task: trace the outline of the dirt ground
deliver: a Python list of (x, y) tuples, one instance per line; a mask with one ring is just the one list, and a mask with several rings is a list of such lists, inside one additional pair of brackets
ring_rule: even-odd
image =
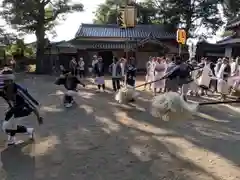
[[(164, 122), (152, 117), (149, 113), (150, 94), (142, 91), (136, 107), (123, 106), (119, 105), (114, 101), (113, 94), (110, 90), (104, 93), (95, 93), (95, 87), (91, 85), (81, 89), (76, 98), (77, 103), (76, 107), (67, 110), (62, 107), (61, 100), (64, 89), (53, 84), (55, 77), (41, 76), (35, 77), (28, 75), (20, 78), (21, 84), (28, 88), (35, 98), (39, 100), (42, 106), (41, 111), (44, 118), (44, 125), (38, 126), (34, 116), (28, 117), (23, 123), (36, 127), (36, 139), (34, 143), (28, 141), (26, 136), (22, 135), (17, 137), (26, 140), (23, 144), (9, 148), (5, 148), (5, 135), (0, 132), (0, 149), (1, 153), (0, 166), (0, 180), (68, 180), (141, 180), (240, 180), (240, 118), (240, 108), (236, 106), (224, 105), (203, 107), (199, 116), (191, 120), (175, 122)], [(0, 112), (2, 120), (7, 106), (0, 99)], [(112, 84), (108, 80), (108, 88)]]

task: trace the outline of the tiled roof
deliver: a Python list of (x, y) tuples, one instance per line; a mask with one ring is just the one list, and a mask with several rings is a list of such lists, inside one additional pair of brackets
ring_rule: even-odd
[(159, 25), (138, 25), (137, 24), (135, 28), (131, 28), (123, 29), (119, 28), (118, 25), (113, 24), (107, 25), (87, 24), (82, 24), (78, 30), (75, 36), (76, 38), (79, 37), (113, 37), (132, 38), (139, 39), (148, 37), (148, 36), (151, 32), (153, 37), (160, 39), (175, 39), (176, 35), (175, 33), (171, 32), (167, 32), (164, 27), (165, 26)]
[(235, 27), (240, 26), (240, 17), (235, 17), (234, 19), (230, 20), (227, 24), (226, 29), (230, 29)]
[(77, 42), (74, 40), (71, 42), (72, 41), (61, 43), (55, 46), (62, 48), (60, 47), (68, 48), (85, 49), (130, 49), (136, 46), (137, 45), (136, 42), (127, 42), (129, 43), (123, 42), (111, 42), (95, 41), (94, 43), (91, 41), (81, 41)]
[(231, 38), (224, 40), (217, 43), (218, 45), (222, 45), (233, 44), (240, 43), (240, 38)]

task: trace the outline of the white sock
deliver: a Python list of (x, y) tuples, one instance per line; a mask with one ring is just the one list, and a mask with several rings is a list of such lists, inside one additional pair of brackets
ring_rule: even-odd
[(27, 128), (27, 133), (32, 140), (34, 137), (34, 128)]

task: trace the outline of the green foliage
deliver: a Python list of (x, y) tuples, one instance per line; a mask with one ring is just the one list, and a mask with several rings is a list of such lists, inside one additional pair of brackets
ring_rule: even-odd
[(37, 50), (36, 54), (37, 62), (37, 72), (41, 73), (42, 58), (44, 54), (44, 48), (45, 42), (44, 40), (46, 31), (52, 31), (55, 26), (59, 21), (64, 19), (64, 14), (79, 11), (83, 11), (83, 5), (80, 3), (75, 4), (71, 3), (71, 0), (2, 0), (2, 9), (0, 14), (12, 27), (16, 29), (20, 32), (29, 33), (35, 33), (37, 40)]
[(164, 19), (164, 21), (169, 23), (172, 21), (176, 23), (176, 21), (178, 21), (178, 25), (184, 27), (187, 31), (189, 36), (194, 36), (199, 33), (197, 31), (201, 28), (206, 28), (210, 33), (211, 34), (215, 34), (219, 27), (223, 25), (223, 21), (222, 20), (219, 12), (218, 5), (220, 2), (220, 0), (209, 0), (205, 1), (199, 0), (166, 0), (164, 1), (160, 0), (156, 0), (159, 8), (160, 10), (160, 18)]
[(234, 34), (234, 32), (232, 31), (224, 31), (222, 35), (220, 36), (224, 38), (225, 37), (233, 36)]
[(231, 20), (231, 19), (235, 18), (235, 17), (240, 15), (240, 1), (238, 0), (222, 0), (222, 5), (224, 14), (227, 19), (227, 20)]
[[(173, 30), (180, 26), (185, 27), (189, 35), (194, 36), (197, 34), (199, 35), (198, 30), (203, 27), (207, 29), (210, 34), (214, 34), (223, 23), (219, 13), (218, 4), (221, 3), (221, 0), (205, 0), (207, 1), (199, 0), (146, 0), (142, 2), (133, 4), (138, 8), (138, 24), (164, 24), (169, 30)], [(106, 24), (116, 23), (116, 16), (118, 8), (122, 5), (124, 5), (124, 1), (118, 1), (115, 4), (113, 0), (106, 0), (105, 3), (100, 5), (95, 14), (95, 23)]]
[(18, 58), (27, 57), (34, 57), (34, 53), (33, 48), (29, 47), (28, 47), (25, 45), (23, 40), (21, 39), (17, 39), (15, 43), (12, 44), (7, 46), (6, 48), (6, 52), (7, 56), (11, 56), (15, 58), (17, 60)]
[[(101, 3), (95, 13), (95, 16), (94, 23), (99, 24), (117, 24), (117, 17), (119, 10), (120, 7), (125, 5), (125, 1), (119, 0), (106, 0), (106, 2), (102, 4)], [(140, 24), (151, 24), (154, 22), (155, 14), (157, 11), (154, 7), (154, 5), (152, 1), (148, 1), (146, 2), (136, 3), (134, 4), (136, 7), (138, 11), (137, 16), (139, 25)]]

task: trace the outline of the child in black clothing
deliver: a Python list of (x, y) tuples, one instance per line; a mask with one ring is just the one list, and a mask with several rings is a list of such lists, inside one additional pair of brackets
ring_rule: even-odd
[(84, 85), (76, 76), (74, 76), (71, 72), (64, 70), (61, 75), (57, 80), (55, 83), (55, 84), (60, 85), (64, 85), (64, 86), (67, 90), (67, 91), (64, 96), (64, 104), (67, 108), (72, 106), (74, 102), (73, 96), (71, 96), (75, 93), (73, 92), (77, 92), (77, 85), (80, 84), (84, 87), (85, 87), (85, 83)]

